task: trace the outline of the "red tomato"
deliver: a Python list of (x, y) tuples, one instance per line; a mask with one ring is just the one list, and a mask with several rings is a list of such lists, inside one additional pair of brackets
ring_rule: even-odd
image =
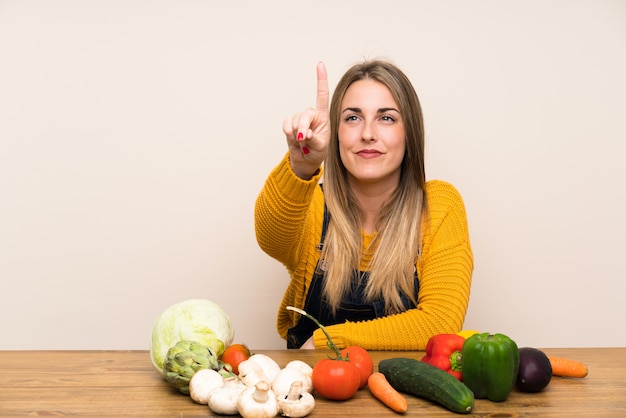
[(366, 386), (369, 377), (373, 372), (374, 365), (373, 360), (369, 353), (364, 349), (358, 346), (351, 346), (341, 350), (341, 355), (347, 358), (350, 363), (354, 364), (359, 371), (360, 375), (360, 382), (359, 389), (360, 389)]
[(232, 368), (233, 373), (238, 374), (238, 367), (241, 362), (248, 359), (251, 355), (251, 352), (245, 344), (233, 344), (226, 348), (221, 357), (221, 360), (225, 363), (229, 364)]
[(350, 399), (358, 391), (360, 383), (360, 374), (355, 365), (347, 361), (327, 359), (322, 359), (314, 365), (312, 375), (312, 381), (314, 389), (321, 395), (329, 399), (340, 401)]

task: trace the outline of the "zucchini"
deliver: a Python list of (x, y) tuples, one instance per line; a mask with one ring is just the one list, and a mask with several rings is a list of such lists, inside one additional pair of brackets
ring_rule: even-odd
[(472, 391), (463, 383), (448, 373), (429, 364), (412, 358), (392, 358), (379, 361), (378, 370), (385, 375), (392, 387), (399, 391), (435, 402), (456, 413), (468, 413), (472, 411), (474, 404), (474, 396)]

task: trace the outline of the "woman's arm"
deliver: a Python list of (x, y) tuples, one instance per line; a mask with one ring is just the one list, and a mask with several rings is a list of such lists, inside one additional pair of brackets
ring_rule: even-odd
[[(307, 217), (311, 216), (311, 204), (321, 176), (321, 170), (309, 180), (303, 180), (295, 175), (290, 165), (288, 152), (281, 162), (269, 175), (256, 201), (254, 212), (254, 220), (257, 242), (264, 252), (287, 266), (289, 270), (295, 269), (300, 257), (304, 237), (312, 233), (312, 222), (307, 222)], [(319, 221), (321, 229), (321, 218)]]
[[(471, 279), (471, 251), (468, 245), (463, 244), (444, 253), (437, 254), (437, 264), (444, 266), (445, 270), (439, 270), (434, 266), (423, 271), (420, 281), (420, 300), (417, 308), (398, 314), (363, 322), (351, 322), (325, 327), (337, 346), (342, 348), (352, 345), (357, 345), (369, 350), (424, 350), (427, 342), (431, 336), (442, 333), (455, 333), (461, 330), (468, 304)], [(314, 334), (315, 347), (324, 347), (326, 343), (325, 336), (317, 330)]]

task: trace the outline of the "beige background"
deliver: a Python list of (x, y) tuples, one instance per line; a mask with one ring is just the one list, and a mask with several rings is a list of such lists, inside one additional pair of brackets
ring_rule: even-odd
[(466, 328), (506, 333), (523, 346), (625, 346), (626, 286), (624, 278), (626, 114), (626, 2), (618, 0), (442, 1), (158, 1), (0, 0), (0, 280), (0, 349), (146, 349), (153, 320), (167, 305), (199, 296), (221, 304), (236, 326), (236, 339), (258, 349), (284, 347), (275, 330), (276, 309), (288, 279), (283, 267), (260, 251), (253, 235), (253, 203), (265, 177), (287, 150), (280, 127), (285, 116), (314, 104), (316, 61), (326, 61), (332, 86), (347, 67), (365, 57), (387, 57), (406, 70), (420, 96), (427, 121), (427, 177), (446, 179), (458, 187), (466, 202), (476, 265)]

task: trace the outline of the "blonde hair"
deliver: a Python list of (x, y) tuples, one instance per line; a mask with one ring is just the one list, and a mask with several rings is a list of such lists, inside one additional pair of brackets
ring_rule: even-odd
[(399, 108), (404, 123), (406, 138), (405, 154), (401, 164), (401, 172), (398, 186), (379, 212), (376, 224), (377, 234), (371, 245), (375, 252), (368, 266), (369, 276), (365, 291), (365, 299), (372, 301), (381, 297), (384, 301), (387, 312), (394, 310), (398, 312), (405, 310), (401, 297), (402, 291), (417, 305), (415, 297), (414, 271), (421, 244), (421, 221), (425, 213), (424, 129), (421, 107), (418, 97), (410, 81), (402, 71), (389, 62), (374, 60), (355, 65), (345, 73), (335, 88), (330, 107), (331, 138), (327, 157), (324, 164), (324, 192), (326, 204), (331, 217), (321, 256), (326, 267), (324, 286), (324, 293), (333, 312), (337, 309), (350, 286), (353, 269), (360, 269), (363, 242), (361, 216), (359, 208), (348, 184), (347, 172), (339, 153), (338, 127), (340, 122), (341, 104), (348, 87), (357, 80), (372, 79), (385, 85), (390, 91)]

